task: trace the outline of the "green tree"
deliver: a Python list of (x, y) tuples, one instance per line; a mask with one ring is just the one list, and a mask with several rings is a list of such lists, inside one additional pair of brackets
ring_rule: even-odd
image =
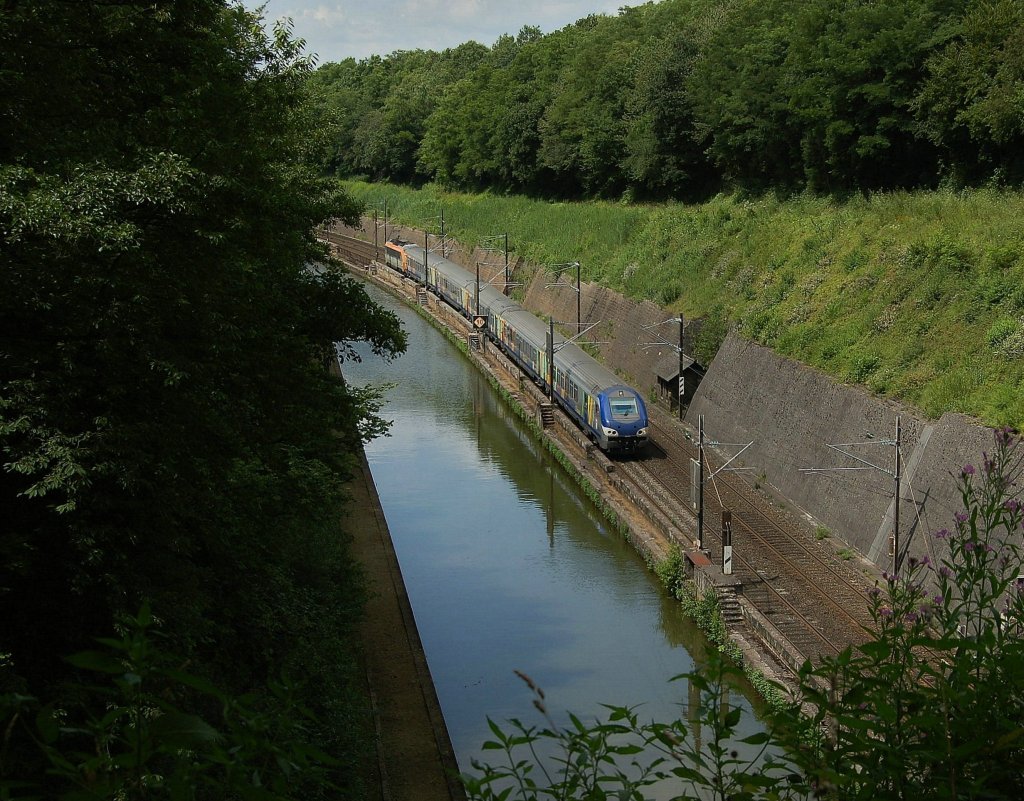
[(0, 15), (0, 126), (0, 491), (6, 518), (0, 537), (0, 683), (41, 698), (71, 678), (60, 656), (85, 646), (145, 597), (163, 614), (173, 649), (233, 692), (262, 691), (269, 709), (276, 703), (264, 688), (284, 668), (302, 664), (305, 675), (331, 690), (322, 698), (324, 742), (339, 744), (353, 728), (345, 710), (345, 629), (353, 627), (361, 600), (358, 579), (347, 558), (341, 524), (344, 479), (352, 463), (351, 445), (340, 433), (378, 431), (372, 397), (346, 388), (323, 370), (334, 341), (369, 340), (380, 353), (393, 354), (405, 343), (396, 318), (374, 306), (352, 280), (309, 267), (324, 255), (311, 230), (331, 218), (355, 219), (357, 205), (311, 166), (325, 160), (323, 131), (304, 91), (311, 65), (285, 27), (267, 36), (255, 15), (222, 1), (5, 2)]
[[(47, 767), (46, 778), (25, 772), (23, 764), (0, 770), (0, 794), (5, 798), (48, 797), (70, 801), (104, 798), (145, 799), (259, 798), (279, 800), (316, 795), (326, 789), (337, 790), (328, 773), (339, 761), (318, 748), (311, 735), (317, 719), (301, 703), (295, 684), (286, 679), (271, 682), (270, 693), (280, 707), (272, 713), (254, 703), (254, 697), (237, 697), (199, 676), (175, 666), (181, 659), (161, 648), (159, 631), (148, 607), (119, 621), (120, 636), (101, 639), (102, 649), (75, 653), (66, 660), (89, 679), (74, 698), (48, 704), (20, 694), (0, 694), (0, 718), (8, 722), (0, 749), (0, 766), (8, 766), (13, 743), (27, 737)], [(204, 717), (184, 710), (199, 698)]]
[(426, 130), (418, 151), (421, 170), (444, 184), (466, 187), (483, 187), (498, 180), (497, 155), (492, 142), (501, 106), (493, 101), (493, 93), (499, 93), (501, 76), (489, 67), (482, 67), (473, 72), (471, 76), (455, 83), (445, 94), (426, 124)]
[(794, 9), (786, 60), (782, 66), (783, 82), (795, 123), (799, 127), (802, 164), (807, 186), (814, 190), (825, 191), (922, 185), (934, 180), (937, 165), (935, 149), (920, 137), (911, 106), (922, 79), (925, 61), (942, 40), (944, 17), (930, 0), (881, 5), (861, 0), (847, 0), (837, 6), (832, 2), (803, 3)]
[(621, 18), (595, 17), (575, 23), (582, 34), (564, 67), (553, 96), (546, 108), (539, 129), (541, 139), (539, 160), (555, 174), (559, 191), (569, 194), (583, 193), (599, 196), (618, 195), (625, 187), (624, 175), (619, 165), (625, 134), (624, 115), (626, 91), (632, 82), (632, 55), (635, 44), (635, 29)]
[(792, 28), (793, 0), (771, 0), (764, 2), (737, 1), (726, 6), (726, 15), (708, 38), (701, 56), (694, 66), (690, 92), (694, 110), (697, 134), (708, 139), (708, 152), (726, 182), (753, 189), (776, 187), (783, 189), (799, 186), (801, 182), (800, 134), (789, 103), (783, 68), (789, 50)]
[(494, 133), (494, 142), (498, 157), (500, 184), (522, 191), (548, 193), (554, 180), (552, 172), (544, 166), (539, 156), (541, 141), (541, 125), (545, 110), (554, 94), (562, 70), (573, 49), (576, 34), (569, 28), (541, 37), (536, 29), (524, 28), (517, 38), (518, 49), (513, 60), (506, 70), (503, 95), (490, 98), (499, 106), (501, 115)]
[(708, 38), (724, 16), (722, 8), (702, 8), (703, 4), (676, 1), (652, 8), (643, 19), (645, 34), (633, 57), (633, 84), (626, 98), (625, 113), (626, 131), (624, 141), (626, 152), (621, 164), (636, 195), (691, 197), (703, 196), (716, 187), (716, 174), (705, 152), (707, 145), (706, 136), (698, 134), (696, 117), (691, 98), (693, 70)]
[(953, 175), (966, 180), (980, 180), (993, 176), (1017, 183), (1024, 178), (1024, 45), (1024, 9), (1012, 0), (986, 1), (973, 3), (953, 31), (952, 39), (927, 61), (927, 74), (921, 84), (915, 106), (924, 131), (930, 140), (940, 148)]

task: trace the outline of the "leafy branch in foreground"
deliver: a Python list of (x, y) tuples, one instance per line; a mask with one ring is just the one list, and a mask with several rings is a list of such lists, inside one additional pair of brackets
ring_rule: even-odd
[[(296, 687), (288, 679), (270, 683), (269, 702), (229, 695), (212, 683), (173, 664), (179, 660), (159, 646), (160, 635), (148, 606), (122, 623), (120, 637), (100, 639), (101, 649), (76, 653), (66, 660), (85, 676), (75, 702), (47, 703), (16, 693), (0, 694), (0, 721), (4, 733), (0, 748), (0, 798), (117, 799), (259, 798), (266, 801), (306, 797), (304, 787), (331, 787), (326, 771), (339, 763), (313, 745), (310, 730), (316, 719), (297, 699)], [(37, 780), (20, 771), (15, 760), (33, 746), (47, 766), (46, 778)]]
[(494, 738), (482, 747), (502, 754), (497, 764), (477, 762), (463, 781), (471, 799), (588, 799), (644, 799), (655, 787), (659, 798), (741, 801), (823, 798), (838, 801), (899, 800), (1014, 799), (1024, 796), (1024, 697), (1024, 583), (1021, 579), (1023, 508), (1020, 498), (1024, 449), (1015, 430), (997, 429), (993, 452), (984, 454), (980, 468), (965, 464), (958, 478), (963, 504), (951, 528), (934, 532), (929, 550), (938, 557), (911, 558), (902, 576), (884, 575), (884, 583), (870, 592), (871, 638), (865, 644), (802, 667), (797, 693), (788, 707), (770, 712), (768, 731), (740, 738), (741, 709), (727, 707), (726, 682), (735, 669), (713, 650), (704, 669), (684, 676), (694, 692), (687, 720), (642, 723), (633, 708), (607, 706), (608, 718), (586, 726), (574, 715), (566, 727), (552, 721), (543, 692), (523, 674), (547, 725), (537, 728), (512, 719), (507, 730), (489, 721)]
[(606, 705), (607, 717), (588, 725), (570, 713), (568, 726), (559, 726), (549, 714), (543, 690), (524, 674), (517, 672), (534, 693), (533, 705), (545, 719), (545, 727), (529, 726), (514, 718), (505, 730), (489, 719), (488, 723), (495, 739), (485, 742), (482, 749), (502, 752), (498, 764), (474, 762), (475, 775), (462, 775), (469, 797), (483, 801), (512, 798), (530, 801), (541, 799), (644, 799), (647, 789), (670, 787), (686, 788), (677, 798), (721, 799), (798, 798), (807, 794), (807, 787), (765, 731), (742, 736), (742, 709), (728, 705), (728, 688), (742, 673), (713, 649), (703, 670), (674, 677), (688, 683), (691, 702), (688, 716), (667, 722), (642, 722), (635, 708)]

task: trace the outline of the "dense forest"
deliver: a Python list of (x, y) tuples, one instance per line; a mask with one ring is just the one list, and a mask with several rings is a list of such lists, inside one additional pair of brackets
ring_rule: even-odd
[(358, 797), (356, 766), (367, 744), (352, 640), (363, 595), (342, 531), (343, 487), (359, 438), (381, 430), (373, 395), (346, 388), (324, 369), (339, 345), (366, 339), (385, 356), (405, 347), (398, 320), (369, 302), (359, 285), (335, 272), (309, 269), (324, 254), (311, 235), (315, 224), (358, 214), (355, 202), (316, 169), (324, 139), (304, 88), (312, 64), (285, 28), (268, 35), (257, 17), (224, 0), (0, 1), (0, 599), (0, 798), (279, 798)]
[(1016, 0), (837, 0), (667, 0), (621, 10), (617, 17), (592, 16), (548, 35), (527, 26), (516, 36), (502, 36), (490, 48), (472, 41), (444, 52), (408, 51), (324, 65), (310, 79), (335, 127), (329, 166), (343, 176), (407, 183), (432, 181), (458, 189), (490, 189), (553, 198), (701, 199), (728, 190), (845, 194), (888, 189), (978, 184), (1019, 185), (1024, 175), (1024, 7)]

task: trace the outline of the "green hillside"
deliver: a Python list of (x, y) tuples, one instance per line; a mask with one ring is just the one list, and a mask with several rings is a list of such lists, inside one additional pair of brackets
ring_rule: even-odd
[(843, 201), (803, 195), (790, 200), (720, 195), (703, 204), (630, 205), (605, 202), (555, 203), (512, 197), (452, 193), (431, 185), (419, 190), (389, 185), (348, 182), (345, 187), (370, 207), (380, 208), (386, 197), (389, 218), (407, 225), (435, 230), (442, 206), (448, 231), (467, 246), (507, 231), (512, 249), (535, 264), (580, 260), (583, 278), (710, 322), (699, 355), (706, 360), (729, 327), (783, 354), (824, 370), (837, 378), (919, 407), (930, 417), (950, 410), (975, 415), (988, 424), (1024, 425), (1024, 229), (1024, 193), (1004, 190), (889, 192)]

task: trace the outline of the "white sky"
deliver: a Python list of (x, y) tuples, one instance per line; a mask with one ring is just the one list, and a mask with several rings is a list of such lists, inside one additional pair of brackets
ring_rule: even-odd
[(306, 40), (306, 52), (318, 54), (318, 64), (340, 61), (348, 57), (361, 59), (374, 54), (385, 55), (397, 50), (444, 50), (472, 39), (490, 47), (502, 33), (515, 34), (525, 25), (535, 25), (546, 34), (594, 13), (615, 15), (622, 6), (641, 5), (643, 0), (242, 0), (249, 10), (264, 4), (268, 29), (277, 18), (291, 17), (294, 23), (293, 36)]

